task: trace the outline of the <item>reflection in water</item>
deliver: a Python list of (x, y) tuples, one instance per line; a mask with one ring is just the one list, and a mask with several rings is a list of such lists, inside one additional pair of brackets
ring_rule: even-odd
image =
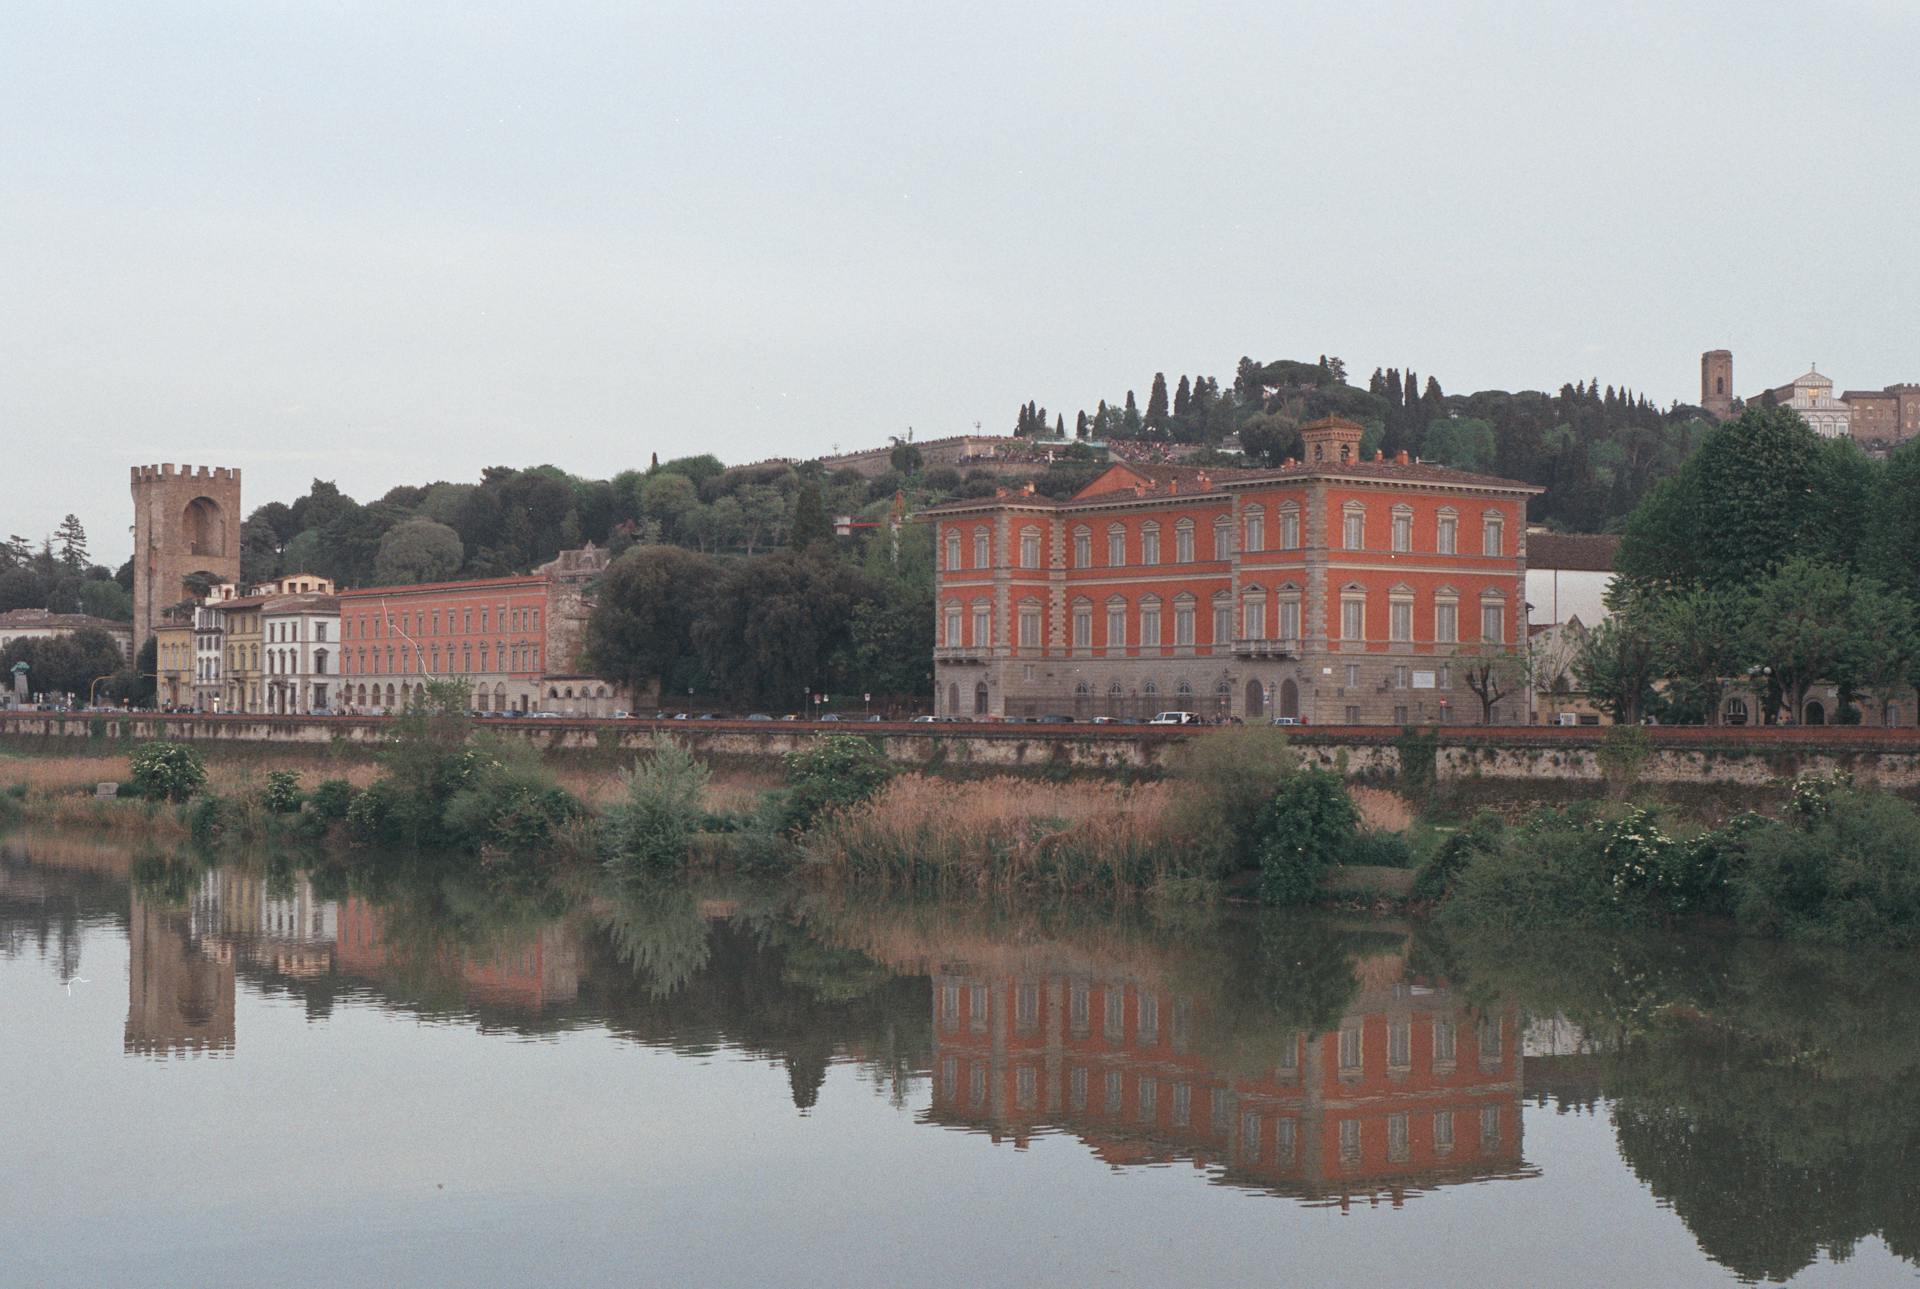
[(1345, 1202), (1357, 1192), (1384, 1188), (1397, 1203), (1413, 1187), (1521, 1175), (1521, 1065), (1514, 1010), (1478, 1012), (1464, 1006), (1444, 984), (1409, 980), (1362, 990), (1332, 1031), (1279, 1033), (1271, 1065), (1241, 1076), (1217, 1069), (1193, 1042), (1210, 1006), (1207, 998), (1146, 981), (1063, 973), (986, 976), (958, 969), (935, 976), (936, 1076), (931, 1121), (983, 1129), (1021, 1144), (1037, 1130), (1055, 1126), (1077, 1135), (1115, 1165), (1184, 1161), (1217, 1166), (1230, 1184)]
[(1620, 1159), (1681, 1220), (1704, 1254), (1745, 1279), (1782, 1279), (1875, 1235), (1908, 1262), (1920, 1259), (1920, 986), (1920, 968), (1901, 955), (1842, 955), (1695, 939), (1448, 945), (1381, 923), (1026, 909), (845, 903), (787, 892), (620, 886), (593, 874), (553, 878), (360, 858), (352, 869), (131, 857), (111, 847), (35, 838), (0, 851), (0, 956), (39, 956), (63, 982), (79, 974), (89, 936), (123, 933), (129, 955), (124, 1052), (152, 1059), (234, 1055), (245, 1046), (243, 990), (295, 1000), (318, 1022), (343, 1001), (533, 1038), (582, 1028), (687, 1055), (733, 1050), (780, 1063), (792, 1106), (810, 1112), (833, 1064), (854, 1065), (883, 1097), (917, 1108), (919, 1122), (1022, 1148), (1043, 1133), (1071, 1137), (1114, 1168), (1187, 1162), (1219, 1184), (1314, 1205), (1404, 1199), (1453, 1185), (1539, 1177), (1523, 1151), (1523, 1110), (1606, 1115)]

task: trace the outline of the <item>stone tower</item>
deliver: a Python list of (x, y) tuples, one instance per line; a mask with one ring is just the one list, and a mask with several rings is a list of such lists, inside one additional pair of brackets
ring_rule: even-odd
[(1701, 354), (1701, 393), (1700, 406), (1714, 418), (1724, 420), (1731, 414), (1733, 394), (1732, 355), (1729, 350), (1717, 349)]
[(202, 570), (226, 581), (238, 581), (240, 573), (241, 471), (233, 468), (165, 464), (132, 467), (131, 490), (134, 503), (134, 647), (136, 652), (151, 634), (163, 611), (185, 597), (184, 578)]

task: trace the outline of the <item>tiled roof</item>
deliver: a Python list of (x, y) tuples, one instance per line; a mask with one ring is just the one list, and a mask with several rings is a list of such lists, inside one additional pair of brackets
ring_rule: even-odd
[(1564, 571), (1592, 571), (1611, 572), (1621, 538), (1613, 534), (1583, 534), (1531, 533), (1527, 534), (1527, 565), (1529, 569), (1556, 569)]

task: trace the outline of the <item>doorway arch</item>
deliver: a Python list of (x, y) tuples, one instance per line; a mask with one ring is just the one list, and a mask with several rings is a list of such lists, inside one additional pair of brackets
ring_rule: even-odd
[(1823, 705), (1817, 700), (1811, 700), (1806, 703), (1804, 710), (1804, 723), (1808, 725), (1825, 725), (1825, 713)]
[(1298, 719), (1299, 714), (1299, 693), (1297, 683), (1291, 679), (1286, 679), (1281, 684), (1279, 694), (1279, 716)]
[(985, 716), (989, 714), (989, 695), (987, 686), (983, 680), (976, 685), (974, 696), (974, 716)]
[(1260, 680), (1254, 679), (1247, 682), (1246, 691), (1246, 720), (1257, 720), (1265, 715), (1265, 692)]

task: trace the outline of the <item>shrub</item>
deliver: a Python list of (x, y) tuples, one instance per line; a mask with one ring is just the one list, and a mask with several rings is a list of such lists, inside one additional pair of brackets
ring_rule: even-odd
[(1911, 942), (1920, 938), (1920, 813), (1901, 799), (1883, 794), (1831, 788), (1816, 811), (1802, 815), (1799, 824), (1750, 827), (1734, 844), (1739, 854), (1729, 876), (1736, 918), (1748, 930), (1818, 940)]
[(1178, 746), (1170, 755), (1167, 772), (1180, 784), (1173, 828), (1218, 870), (1257, 863), (1264, 838), (1262, 822), (1278, 788), (1299, 769), (1301, 757), (1289, 744), (1285, 729), (1263, 725), (1225, 728), (1200, 735)]
[(1459, 924), (1535, 932), (1562, 926), (1620, 927), (1653, 921), (1653, 908), (1633, 882), (1616, 882), (1618, 872), (1638, 861), (1640, 842), (1625, 840), (1636, 832), (1635, 826), (1597, 820), (1594, 811), (1583, 804), (1563, 811), (1542, 810), (1520, 827), (1502, 830), (1468, 851), (1467, 862), (1454, 873), (1441, 917)]
[(192, 838), (198, 843), (205, 844), (215, 841), (232, 826), (234, 812), (229, 802), (213, 794), (207, 794), (200, 797), (188, 810), (188, 824)]
[(685, 864), (689, 846), (704, 822), (703, 796), (710, 772), (684, 747), (664, 734), (655, 734), (649, 747), (649, 755), (623, 773), (625, 790), (621, 798), (604, 812), (603, 845), (609, 864), (656, 870)]
[(297, 773), (287, 770), (272, 770), (267, 773), (265, 785), (260, 794), (261, 803), (268, 811), (279, 814), (292, 813), (300, 808), (301, 801)]
[(351, 783), (344, 779), (333, 778), (322, 781), (310, 795), (309, 803), (314, 813), (322, 819), (330, 821), (346, 817), (354, 796), (354, 789)]
[(1476, 855), (1490, 847), (1505, 829), (1505, 822), (1495, 813), (1482, 811), (1464, 828), (1445, 839), (1416, 873), (1411, 893), (1415, 900), (1441, 900), (1449, 893), (1455, 877)]
[(476, 847), (495, 845), (514, 850), (526, 850), (547, 845), (563, 826), (583, 813), (579, 802), (559, 786), (532, 747), (517, 743), (485, 748), (467, 748), (449, 759), (447, 781), (454, 789), (439, 814), (439, 838), (447, 843)]
[(205, 785), (206, 777), (203, 758), (197, 749), (188, 744), (166, 741), (153, 741), (138, 747), (130, 757), (130, 783), (137, 794), (148, 798), (184, 802)]
[(1326, 867), (1349, 850), (1357, 831), (1358, 813), (1340, 777), (1326, 770), (1306, 769), (1285, 780), (1261, 816), (1260, 889), (1262, 900), (1269, 904), (1302, 904), (1313, 900)]
[(877, 746), (867, 739), (849, 735), (829, 735), (805, 751), (790, 753), (785, 757), (789, 783), (782, 830), (791, 833), (805, 831), (826, 811), (841, 809), (867, 800), (892, 778), (894, 771)]
[(1403, 791), (1417, 800), (1423, 800), (1431, 794), (1437, 775), (1438, 734), (1430, 729), (1423, 731), (1407, 726), (1395, 740), (1399, 765), (1398, 782)]
[(1407, 839), (1400, 833), (1372, 830), (1356, 832), (1341, 858), (1340, 862), (1349, 865), (1407, 868), (1412, 866), (1412, 853)]

